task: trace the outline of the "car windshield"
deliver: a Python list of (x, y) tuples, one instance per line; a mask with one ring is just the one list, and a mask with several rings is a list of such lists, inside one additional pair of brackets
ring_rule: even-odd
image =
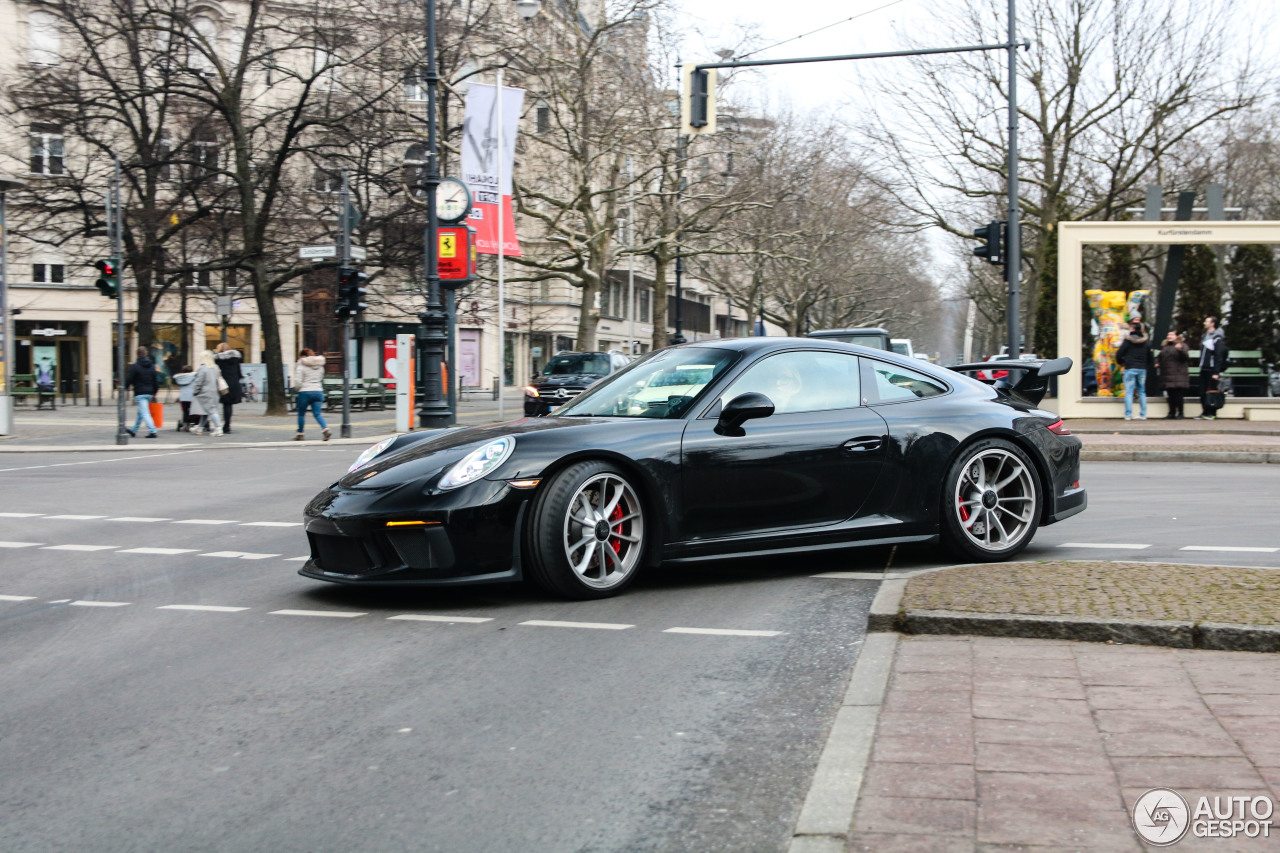
[(733, 351), (702, 347), (660, 350), (606, 379), (558, 412), (557, 416), (673, 418), (683, 415), (705, 388), (724, 372), (739, 356)]
[(609, 373), (609, 359), (607, 355), (602, 353), (573, 353), (571, 354), (560, 354), (553, 357), (545, 367), (543, 371), (544, 375), (605, 375)]

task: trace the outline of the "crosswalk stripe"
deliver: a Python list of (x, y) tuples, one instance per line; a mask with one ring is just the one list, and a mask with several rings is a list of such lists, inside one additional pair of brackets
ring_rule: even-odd
[(118, 607), (127, 606), (131, 603), (125, 602), (91, 601), (92, 600), (74, 600), (67, 603), (71, 606), (96, 607)]
[(43, 546), (42, 550), (55, 550), (85, 552), (93, 552), (107, 550), (114, 550), (120, 546), (67, 544), (63, 545)]
[(107, 518), (105, 516), (97, 515), (88, 515), (65, 514), (61, 515), (49, 515), (44, 517), (48, 519), (75, 520), (95, 520)]
[(576, 628), (607, 630), (623, 630), (636, 627), (630, 624), (608, 623), (582, 622), (547, 620), (529, 620), (517, 624), (525, 626)]
[(113, 517), (106, 519), (110, 521), (148, 523), (169, 521), (172, 519), (160, 517)]
[(271, 527), (293, 527), (302, 526), (302, 522), (288, 522), (266, 521), (252, 522), (244, 523), (240, 526)]
[(179, 524), (210, 525), (216, 525), (237, 524), (238, 522), (234, 520), (197, 519), (187, 519), (183, 520), (178, 520), (172, 523)]
[(285, 610), (270, 611), (271, 615), (315, 616), (324, 617), (353, 618), (368, 615), (367, 613), (357, 612), (321, 611), (283, 609)]
[(1280, 548), (1270, 547), (1234, 546), (1184, 546), (1178, 550), (1185, 551), (1196, 551), (1200, 552), (1211, 551), (1261, 553), (1274, 553), (1280, 550)]
[(757, 637), (774, 637), (780, 635), (784, 632), (778, 631), (735, 629), (720, 629), (698, 628), (675, 627), (664, 630), (663, 633), (730, 636)]
[(0, 595), (0, 601), (10, 601), (14, 602), (34, 600), (35, 597), (30, 596)]
[(246, 607), (204, 605), (185, 605), (178, 604), (161, 606), (155, 608), (161, 610), (204, 611), (211, 612), (240, 612), (250, 609)]
[(11, 518), (29, 518), (42, 516), (42, 513), (10, 512), (0, 512), (0, 517)]
[(44, 543), (32, 542), (4, 541), (0, 541), (0, 548), (18, 548), (33, 547), (42, 545)]
[(140, 548), (126, 549), (122, 550), (118, 553), (130, 553), (160, 555), (175, 555), (195, 552), (196, 549), (165, 548), (149, 547), (138, 547)]

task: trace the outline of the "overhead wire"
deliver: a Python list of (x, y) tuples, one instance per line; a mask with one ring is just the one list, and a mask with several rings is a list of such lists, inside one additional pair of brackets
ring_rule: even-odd
[(824, 26), (809, 32), (798, 35), (740, 56), (732, 57), (736, 60), (746, 59), (757, 54), (823, 31), (831, 28), (899, 4), (906, 0), (893, 0), (885, 4)]

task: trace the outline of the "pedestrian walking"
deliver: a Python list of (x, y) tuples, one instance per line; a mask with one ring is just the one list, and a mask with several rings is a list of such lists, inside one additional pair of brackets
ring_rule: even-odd
[(1224, 396), (1220, 388), (1221, 373), (1226, 369), (1228, 356), (1227, 345), (1224, 332), (1219, 328), (1217, 318), (1208, 316), (1204, 321), (1204, 334), (1202, 338), (1199, 363), (1202, 413), (1196, 417), (1200, 419), (1216, 419), (1216, 413), (1224, 404)]
[(1130, 420), (1133, 416), (1133, 403), (1136, 395), (1140, 405), (1138, 419), (1146, 420), (1147, 416), (1146, 377), (1150, 353), (1149, 338), (1140, 319), (1132, 319), (1129, 325), (1129, 330), (1116, 352), (1116, 361), (1123, 369), (1125, 419)]
[(1159, 379), (1166, 395), (1168, 410), (1165, 418), (1180, 419), (1184, 417), (1184, 401), (1186, 392), (1189, 386), (1189, 351), (1183, 336), (1172, 330), (1168, 332), (1157, 356), (1157, 367)]
[(154, 400), (159, 384), (159, 377), (153, 361), (147, 348), (139, 347), (136, 351), (137, 360), (129, 367), (125, 382), (125, 389), (132, 389), (137, 410), (137, 414), (133, 428), (127, 430), (130, 436), (136, 436), (141, 425), (145, 423), (148, 430), (147, 438), (157, 438), (157, 430), (150, 411), (150, 404)]
[(178, 372), (173, 373), (173, 380), (179, 389), (178, 401), (182, 411), (182, 415), (176, 427), (177, 431), (190, 431), (191, 422), (190, 418), (191, 404), (193, 400), (195, 373), (191, 365), (183, 365)]
[(312, 409), (312, 414), (322, 430), (322, 439), (327, 442), (332, 436), (322, 413), (324, 399), (323, 384), (325, 359), (323, 355), (316, 355), (310, 348), (305, 348), (300, 351), (294, 374), (294, 383), (297, 389), (295, 404), (297, 411), (297, 433), (294, 440), (300, 441), (304, 439), (305, 416), (308, 408)]
[(243, 400), (242, 380), (240, 365), (244, 362), (241, 353), (224, 341), (217, 345), (215, 357), (216, 364), (227, 386), (227, 391), (219, 396), (223, 414), (222, 423), (223, 434), (230, 434), (233, 406)]
[(219, 398), (222, 392), (219, 386), (225, 383), (216, 364), (214, 352), (206, 350), (202, 354), (192, 387), (194, 399), (204, 411), (212, 428), (212, 435), (216, 437), (223, 435), (218, 409)]

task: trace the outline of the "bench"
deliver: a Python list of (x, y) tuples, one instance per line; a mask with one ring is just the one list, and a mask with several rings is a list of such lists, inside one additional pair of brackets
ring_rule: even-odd
[(34, 397), (36, 401), (36, 409), (43, 408), (45, 401), (49, 403), (51, 409), (56, 411), (56, 391), (51, 387), (42, 388), (37, 385), (36, 378), (34, 374), (13, 374), (10, 394), (15, 398), (15, 405), (20, 405), (25, 403), (27, 399)]
[[(385, 410), (388, 400), (394, 403), (394, 391), (385, 388), (381, 381), (374, 379), (350, 379), (349, 384), (349, 398), (353, 408), (358, 407), (365, 410), (373, 408)], [(343, 395), (343, 379), (327, 377), (322, 380), (322, 386), (325, 397), (324, 409), (331, 412), (341, 410)], [(287, 406), (290, 411), (296, 411), (296, 390), (291, 388), (287, 393)]]
[[(1228, 366), (1222, 375), (1221, 386), (1224, 393), (1236, 397), (1263, 397), (1270, 396), (1270, 375), (1266, 364), (1262, 359), (1261, 350), (1228, 350)], [(1200, 350), (1190, 350), (1189, 355), (1190, 362), (1189, 373), (1192, 386), (1188, 389), (1189, 395), (1198, 396), (1200, 392), (1199, 365)]]

